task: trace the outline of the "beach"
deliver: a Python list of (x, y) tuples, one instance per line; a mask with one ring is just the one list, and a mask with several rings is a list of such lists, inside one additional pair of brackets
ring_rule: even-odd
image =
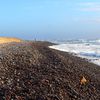
[(52, 43), (44, 41), (32, 41), (26, 42), (28, 41), (24, 41), (22, 42), (16, 42), (10, 43), (0, 44), (0, 99), (3, 100), (100, 100), (100, 68), (99, 66), (89, 62), (85, 59), (83, 59), (79, 57), (74, 56), (68, 53), (52, 49), (47, 46), (53, 45)]

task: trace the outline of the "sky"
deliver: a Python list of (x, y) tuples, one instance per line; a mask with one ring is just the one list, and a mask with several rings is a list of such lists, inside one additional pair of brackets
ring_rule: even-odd
[(0, 0), (0, 36), (18, 37), (19, 38), (31, 40), (35, 39), (44, 40), (56, 40), (75, 39), (89, 39), (100, 38), (100, 0)]

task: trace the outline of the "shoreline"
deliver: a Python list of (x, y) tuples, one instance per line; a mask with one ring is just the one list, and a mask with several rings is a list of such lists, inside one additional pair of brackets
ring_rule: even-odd
[[(74, 56), (82, 58), (82, 59), (86, 59), (89, 62), (97, 65), (100, 66), (99, 60), (100, 61), (100, 58), (96, 57), (93, 56), (91, 57), (91, 56), (90, 57), (88, 53), (85, 55), (85, 53), (82, 53), (82, 51), (81, 52), (78, 51), (78, 54), (77, 51), (74, 50), (74, 48), (71, 49), (70, 51), (69, 48), (67, 48), (67, 45), (66, 48), (65, 47), (60, 47), (60, 45), (63, 45), (64, 44), (52, 45), (52, 46), (49, 46), (49, 48), (55, 49), (55, 50), (59, 50), (59, 51), (67, 52), (67, 53), (72, 54)], [(69, 43), (68, 45), (70, 45)], [(78, 48), (78, 47), (77, 47)], [(68, 50), (67, 50), (68, 49)]]

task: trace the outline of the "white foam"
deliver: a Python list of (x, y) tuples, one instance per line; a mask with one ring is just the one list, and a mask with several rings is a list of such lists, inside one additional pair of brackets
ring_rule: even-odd
[(70, 43), (65, 43), (67, 44), (62, 44), (50, 46), (50, 48), (55, 49), (62, 51), (68, 52), (76, 54), (76, 55), (81, 57), (84, 58), (85, 58), (94, 63), (100, 65), (100, 45), (85, 43), (76, 43), (78, 44)]

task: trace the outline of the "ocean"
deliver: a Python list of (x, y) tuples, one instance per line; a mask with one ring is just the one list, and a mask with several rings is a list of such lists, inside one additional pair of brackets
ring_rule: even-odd
[(58, 44), (56, 45), (50, 46), (50, 48), (56, 49), (61, 51), (68, 52), (74, 55), (79, 57), (86, 58), (88, 61), (98, 65), (100, 65), (100, 39), (91, 40), (87, 40), (82, 39), (78, 40), (70, 40), (58, 41), (54, 42)]

